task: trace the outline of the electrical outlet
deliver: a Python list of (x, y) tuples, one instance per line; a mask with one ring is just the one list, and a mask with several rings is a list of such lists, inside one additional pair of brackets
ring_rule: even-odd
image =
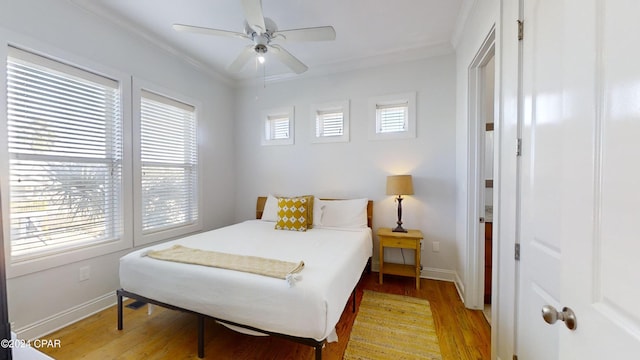
[(439, 252), (440, 250), (440, 242), (438, 241), (433, 241), (432, 246), (433, 253), (434, 252)]
[(84, 266), (79, 269), (79, 281), (85, 281), (89, 279), (90, 277), (90, 267), (88, 266)]

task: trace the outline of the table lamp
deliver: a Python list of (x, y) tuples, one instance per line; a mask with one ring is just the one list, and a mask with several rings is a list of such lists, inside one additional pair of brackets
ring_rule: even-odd
[(398, 208), (397, 210), (398, 218), (397, 223), (397, 227), (392, 230), (394, 232), (408, 232), (402, 226), (402, 208), (401, 203), (403, 199), (401, 195), (412, 195), (414, 194), (413, 190), (412, 177), (411, 175), (395, 175), (387, 177), (386, 190), (386, 195), (397, 195)]

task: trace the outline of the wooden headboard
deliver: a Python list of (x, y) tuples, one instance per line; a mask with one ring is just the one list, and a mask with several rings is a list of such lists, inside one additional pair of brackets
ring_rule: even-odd
[[(260, 196), (257, 198), (256, 209), (256, 219), (261, 219), (263, 213), (267, 198), (268, 197)], [(367, 208), (367, 221), (368, 227), (372, 228), (373, 205), (373, 201), (368, 199)], [(320, 199), (328, 201), (332, 200), (340, 200), (338, 199)]]

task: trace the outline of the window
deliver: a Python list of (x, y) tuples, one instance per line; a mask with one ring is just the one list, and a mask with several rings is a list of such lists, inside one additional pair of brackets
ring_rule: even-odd
[(343, 116), (343, 112), (339, 110), (329, 110), (325, 111), (316, 111), (316, 137), (328, 137), (339, 136), (343, 135), (344, 130), (343, 125), (344, 118)]
[(262, 145), (289, 145), (293, 144), (294, 138), (293, 130), (294, 132), (294, 111), (293, 106), (289, 108), (274, 109), (266, 111), (263, 111), (261, 118), (263, 122), (264, 126), (262, 141)]
[(194, 106), (142, 89), (140, 93), (140, 164), (141, 204), (140, 208), (142, 233), (146, 234), (195, 224), (198, 220), (198, 166), (196, 120), (196, 110)]
[(410, 138), (415, 136), (415, 93), (401, 94), (374, 98), (370, 100), (370, 110), (376, 112), (370, 116), (375, 122), (371, 128), (370, 134), (370, 138), (375, 139)]
[(264, 130), (269, 132), (269, 140), (283, 140), (289, 138), (289, 120), (288, 116), (284, 115), (275, 115), (273, 116), (267, 116), (267, 128), (268, 129)]
[(403, 132), (407, 130), (408, 115), (408, 101), (396, 104), (388, 104), (386, 105), (376, 104), (376, 128), (378, 133), (386, 133)]
[(349, 142), (349, 101), (342, 102), (328, 103), (311, 106), (311, 117), (315, 124), (313, 128), (314, 133), (312, 138), (314, 143), (337, 142)]
[(7, 123), (9, 162), (11, 260), (18, 261), (63, 252), (73, 248), (119, 240), (123, 234), (122, 197), (123, 147), (123, 128), (120, 99), (120, 85), (117, 81), (24, 51), (10, 47), (7, 62)]

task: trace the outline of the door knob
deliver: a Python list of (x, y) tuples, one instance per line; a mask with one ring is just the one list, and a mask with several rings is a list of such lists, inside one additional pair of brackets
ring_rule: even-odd
[(554, 324), (558, 320), (563, 321), (568, 329), (573, 330), (577, 329), (577, 320), (575, 314), (571, 308), (565, 307), (562, 310), (562, 312), (558, 312), (553, 306), (549, 305), (544, 305), (542, 308), (542, 316), (545, 321), (549, 324)]

